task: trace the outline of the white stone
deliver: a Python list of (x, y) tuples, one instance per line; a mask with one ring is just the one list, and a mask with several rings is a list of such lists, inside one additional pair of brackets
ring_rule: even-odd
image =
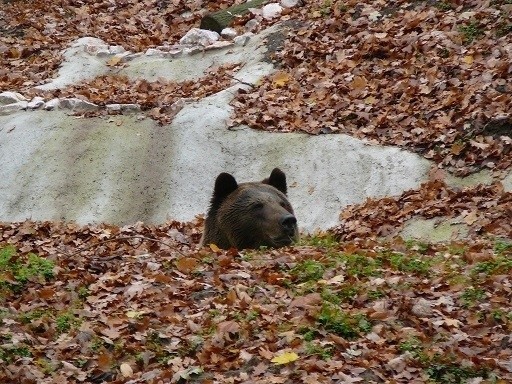
[(83, 51), (91, 55), (96, 55), (101, 50), (108, 50), (108, 45), (102, 40), (97, 38), (91, 37), (84, 37), (76, 40), (71, 46), (75, 48), (82, 47)]
[(187, 55), (193, 55), (202, 52), (204, 52), (204, 48), (203, 48), (199, 46), (194, 46), (192, 47), (186, 47), (183, 49), (183, 53)]
[(111, 56), (111, 53), (108, 48), (104, 48), (102, 49), (98, 49), (100, 50), (96, 51), (96, 56), (100, 58), (108, 57)]
[(30, 109), (37, 109), (43, 107), (45, 104), (44, 100), (42, 97), (36, 96), (27, 104), (27, 107)]
[(234, 39), (237, 35), (238, 34), (236, 30), (232, 28), (224, 28), (221, 32), (221, 36), (226, 39), (230, 40)]
[(146, 56), (163, 56), (164, 52), (161, 50), (160, 49), (148, 48), (145, 53)]
[(112, 54), (119, 54), (124, 53), (126, 52), (125, 48), (119, 45), (115, 45), (113, 46), (109, 46), (109, 52)]
[(121, 111), (121, 104), (108, 104), (105, 106), (107, 111), (116, 112)]
[(138, 104), (107, 104), (106, 107), (107, 111), (114, 112), (115, 112), (136, 113), (141, 111), (140, 105)]
[(4, 105), (0, 105), (0, 115), (8, 115), (17, 112), (21, 110), (26, 110), (28, 102), (26, 101), (18, 101), (20, 102)]
[(167, 57), (174, 58), (178, 57), (182, 55), (183, 51), (181, 48), (173, 48), (166, 52), (165, 51), (164, 57)]
[(262, 9), (262, 17), (267, 20), (279, 17), (283, 9), (279, 3), (269, 3), (271, 4), (266, 4)]
[(0, 105), (3, 105), (16, 103), (20, 101), (27, 101), (29, 100), (19, 93), (15, 92), (8, 91), (0, 93)]
[(252, 32), (256, 30), (260, 24), (256, 19), (252, 19), (248, 21), (247, 22), (244, 27), (248, 32)]
[(114, 56), (117, 57), (121, 57), (121, 62), (127, 62), (142, 56), (144, 56), (144, 53), (140, 52), (136, 53), (132, 53), (128, 51), (127, 52), (117, 55)]
[(198, 45), (207, 46), (212, 44), (216, 41), (220, 39), (220, 35), (216, 32), (197, 28), (193, 28), (187, 32), (185, 36), (180, 39), (180, 44), (191, 45)]
[(284, 8), (291, 8), (296, 7), (299, 3), (300, 0), (281, 0), (280, 3), (280, 5)]
[(43, 108), (44, 109), (50, 111), (48, 110), (52, 110), (58, 108), (60, 104), (60, 100), (57, 98), (55, 98), (51, 100), (47, 102), (46, 102)]
[(127, 113), (137, 113), (141, 111), (141, 108), (139, 104), (131, 103), (129, 104), (121, 104), (121, 111)]
[(99, 106), (90, 102), (76, 98), (64, 98), (66, 99), (61, 99), (60, 102), (59, 107), (65, 109), (70, 109), (74, 111), (80, 112), (93, 111), (99, 109)]
[(252, 32), (248, 32), (244, 34), (236, 37), (235, 36), (234, 41), (235, 45), (240, 46), (245, 46), (249, 41), (254, 34)]

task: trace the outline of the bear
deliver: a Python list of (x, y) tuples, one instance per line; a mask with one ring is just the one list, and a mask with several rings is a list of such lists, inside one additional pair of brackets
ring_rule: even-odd
[(278, 168), (274, 168), (269, 177), (259, 182), (247, 182), (238, 184), (235, 178), (230, 173), (220, 173), (216, 179), (213, 193), (205, 222), (204, 232), (201, 241), (201, 246), (213, 244), (222, 249), (255, 249), (263, 246), (277, 248), (289, 245), (299, 240), (297, 221), (292, 207), (287, 198), (287, 190), (286, 175)]

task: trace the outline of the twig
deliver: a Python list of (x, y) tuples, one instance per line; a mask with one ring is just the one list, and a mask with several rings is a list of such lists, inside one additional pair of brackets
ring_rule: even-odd
[(240, 83), (241, 84), (249, 86), (252, 88), (256, 87), (255, 86), (254, 84), (245, 82), (236, 78), (235, 76), (227, 74), (227, 76), (236, 81)]

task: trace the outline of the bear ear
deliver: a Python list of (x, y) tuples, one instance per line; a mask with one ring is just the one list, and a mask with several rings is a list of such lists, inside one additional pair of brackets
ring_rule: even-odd
[(235, 179), (231, 174), (227, 173), (220, 173), (216, 179), (212, 199), (212, 204), (220, 204), (227, 196), (238, 188), (238, 185)]
[(287, 186), (285, 173), (283, 172), (278, 168), (274, 168), (271, 173), (270, 177), (262, 182), (270, 185), (274, 187), (286, 195), (287, 193)]

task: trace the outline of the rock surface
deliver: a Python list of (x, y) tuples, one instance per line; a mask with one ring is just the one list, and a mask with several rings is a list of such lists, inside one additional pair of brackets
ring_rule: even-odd
[[(261, 132), (242, 127), (227, 128), (232, 109), (229, 104), (238, 88), (255, 82), (274, 71), (273, 67), (264, 61), (265, 37), (279, 29), (277, 25), (252, 37), (243, 44), (171, 58), (133, 53), (119, 73), (134, 79), (144, 78), (150, 81), (160, 78), (177, 81), (201, 78), (212, 66), (228, 63), (241, 63), (231, 88), (199, 101), (184, 101), (172, 123), (167, 126), (160, 126), (148, 117), (142, 119), (136, 105), (108, 105), (111, 110), (127, 112), (123, 115), (91, 118), (80, 118), (68, 115), (70, 109), (86, 111), (100, 107), (79, 99), (52, 99), (38, 110), (19, 110), (29, 102), (19, 101), (2, 106), (12, 108), (0, 117), (0, 157), (3, 163), (0, 172), (0, 216), (5, 222), (28, 219), (75, 220), (81, 223), (106, 222), (121, 224), (143, 221), (156, 223), (171, 219), (187, 221), (206, 211), (216, 176), (221, 172), (229, 172), (242, 181), (263, 179), (274, 167), (281, 167), (288, 176), (289, 196), (294, 207), (302, 230), (326, 229), (337, 224), (340, 211), (345, 205), (360, 203), (367, 198), (399, 194), (404, 190), (416, 188), (426, 179), (431, 163), (414, 154), (392, 147), (373, 146), (345, 135), (325, 135), (312, 137), (304, 134), (285, 134)], [(96, 39), (79, 39), (65, 55), (66, 59), (57, 78), (45, 86), (50, 89), (105, 73), (110, 70), (98, 53), (113, 50)], [(168, 52), (176, 47), (166, 47), (161, 51)]]

